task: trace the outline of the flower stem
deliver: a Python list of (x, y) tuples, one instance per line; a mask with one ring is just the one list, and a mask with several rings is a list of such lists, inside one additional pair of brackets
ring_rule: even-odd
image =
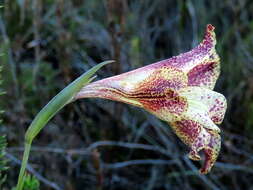
[(18, 179), (17, 190), (21, 190), (23, 189), (24, 181), (25, 171), (27, 164), (28, 160), (31, 147), (31, 143), (26, 143), (25, 141), (25, 151), (24, 151), (22, 163)]

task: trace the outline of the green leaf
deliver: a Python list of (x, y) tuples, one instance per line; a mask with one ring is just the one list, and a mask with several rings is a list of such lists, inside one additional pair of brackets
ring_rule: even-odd
[(103, 66), (112, 62), (114, 61), (105, 61), (95, 66), (86, 72), (66, 87), (53, 98), (37, 115), (29, 127), (25, 135), (25, 149), (24, 153), (21, 167), (18, 180), (17, 189), (18, 190), (22, 190), (24, 185), (25, 180), (25, 171), (28, 160), (32, 142), (33, 140), (38, 134), (45, 126), (52, 117), (67, 104), (71, 102), (76, 93), (78, 93), (81, 89), (82, 88), (89, 83), (94, 79), (93, 75)]
[(92, 81), (93, 79), (92, 75), (93, 76), (95, 72), (105, 65), (114, 62), (112, 61), (105, 61), (95, 66), (91, 69), (82, 75), (66, 87), (51, 100), (38, 114), (33, 121), (27, 131), (26, 134), (25, 140), (30, 143), (37, 135), (40, 131), (55, 114), (67, 104), (71, 102), (74, 95), (80, 91), (82, 87), (86, 85)]

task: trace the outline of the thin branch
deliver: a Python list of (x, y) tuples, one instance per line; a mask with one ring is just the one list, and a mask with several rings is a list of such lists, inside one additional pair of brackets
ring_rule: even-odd
[(142, 159), (138, 160), (132, 160), (128, 161), (118, 162), (111, 164), (104, 164), (103, 167), (107, 169), (117, 169), (129, 166), (136, 165), (149, 165), (147, 164), (156, 165), (171, 165), (177, 163), (177, 161), (175, 160), (171, 160), (167, 161), (169, 160), (153, 159)]
[(247, 172), (253, 174), (253, 170), (249, 167), (238, 165), (231, 164), (227, 163), (217, 162), (215, 163), (215, 167), (217, 167), (221, 169), (223, 170), (221, 171), (225, 171), (229, 172), (230, 170), (234, 170)]
[(173, 156), (172, 155), (169, 151), (163, 148), (156, 146), (143, 144), (133, 143), (122, 142), (112, 141), (99, 141), (90, 145), (90, 146), (85, 150), (90, 151), (100, 146), (117, 146), (132, 149), (140, 149), (149, 150), (162, 153), (163, 154), (169, 157)]
[[(87, 148), (81, 149), (70, 149), (52, 148), (35, 146), (31, 148), (31, 151), (46, 152), (56, 153), (63, 154), (71, 154), (88, 155), (95, 149), (102, 146), (115, 146), (127, 148), (132, 149), (141, 149), (158, 152), (166, 156), (171, 157), (172, 155), (170, 152), (163, 148), (156, 146), (143, 144), (133, 143), (124, 142), (110, 141), (97, 141), (97, 142), (90, 144)], [(22, 147), (10, 147), (12, 148), (8, 148), (7, 151), (24, 151), (24, 148)]]
[[(63, 154), (80, 155), (89, 155), (90, 153), (84, 150), (80, 149), (69, 149), (55, 148), (43, 147), (37, 146), (35, 146), (31, 148), (31, 151), (40, 152), (45, 152), (52, 153)], [(17, 152), (15, 151), (21, 152), (25, 151), (23, 147), (10, 147), (12, 148), (8, 148), (7, 151), (12, 152)]]
[[(62, 190), (62, 188), (61, 188), (55, 183), (50, 181), (37, 172), (28, 164), (26, 168), (29, 172), (33, 174), (37, 179), (46, 185), (56, 190)], [(6, 153), (6, 157), (14, 163), (18, 165), (21, 165), (21, 161), (14, 156), (9, 153)]]

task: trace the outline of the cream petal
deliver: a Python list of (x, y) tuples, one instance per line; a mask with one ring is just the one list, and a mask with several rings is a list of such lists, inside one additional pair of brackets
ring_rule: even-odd
[(199, 106), (203, 106), (200, 104), (195, 104), (196, 107), (194, 107), (191, 105), (190, 104), (188, 111), (184, 113), (182, 113), (181, 117), (186, 119), (190, 119), (197, 122), (201, 125), (203, 125), (204, 128), (208, 129), (213, 130), (219, 133), (220, 131), (219, 127), (216, 125), (214, 123), (207, 114), (198, 109)]
[(205, 88), (199, 87), (187, 87), (182, 89), (178, 92), (180, 96), (184, 97), (188, 100), (189, 108), (188, 112), (199, 113), (201, 112), (205, 117), (209, 117), (215, 124), (220, 124), (223, 120), (227, 106), (226, 98), (221, 94), (211, 90)]

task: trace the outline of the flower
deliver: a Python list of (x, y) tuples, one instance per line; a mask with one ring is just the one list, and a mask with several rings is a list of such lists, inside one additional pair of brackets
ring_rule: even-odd
[(220, 60), (218, 55), (215, 50), (216, 40), (213, 26), (209, 24), (206, 28), (204, 39), (199, 45), (190, 51), (168, 59), (125, 73), (94, 82), (84, 87), (75, 97), (74, 99), (92, 97), (98, 97), (122, 102), (140, 107), (155, 115), (162, 120), (167, 121), (176, 134), (184, 143), (190, 147), (189, 158), (193, 160), (202, 160), (198, 152), (203, 150), (205, 157), (204, 164), (200, 171), (203, 174), (208, 173), (214, 164), (219, 154), (221, 143), (220, 134), (220, 130), (216, 124), (220, 124), (223, 120), (226, 109), (226, 98), (221, 94), (213, 91), (217, 79), (220, 73)]

